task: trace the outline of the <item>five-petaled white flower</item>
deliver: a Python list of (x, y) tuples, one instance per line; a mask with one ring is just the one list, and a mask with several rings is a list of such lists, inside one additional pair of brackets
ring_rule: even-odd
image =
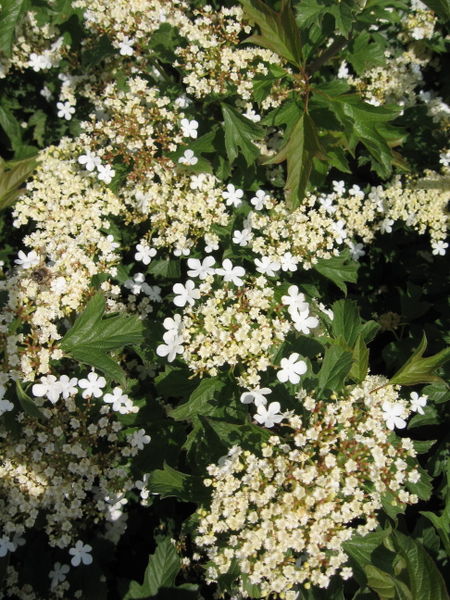
[(77, 386), (78, 380), (77, 378), (70, 378), (66, 375), (62, 375), (59, 379), (59, 389), (61, 394), (64, 399), (68, 399), (72, 395), (77, 394), (78, 390)]
[(198, 129), (199, 124), (196, 120), (192, 120), (190, 121), (185, 118), (181, 120), (182, 133), (183, 137), (197, 138), (198, 133), (197, 129)]
[(255, 196), (251, 198), (250, 202), (254, 206), (255, 210), (261, 210), (264, 208), (269, 197), (265, 191), (261, 189), (260, 188), (257, 192), (256, 190)]
[(38, 254), (33, 250), (26, 254), (22, 251), (18, 251), (18, 258), (14, 262), (22, 268), (27, 269), (32, 268), (38, 265), (40, 261)]
[(125, 56), (131, 56), (134, 54), (134, 50), (133, 45), (135, 43), (135, 39), (133, 38), (129, 38), (128, 36), (124, 36), (120, 42), (118, 43), (120, 55)]
[(184, 153), (178, 160), (179, 163), (191, 166), (197, 164), (198, 160), (194, 153), (192, 149), (186, 149)]
[(195, 283), (191, 280), (187, 280), (185, 286), (181, 283), (176, 283), (173, 287), (173, 291), (176, 295), (173, 301), (176, 306), (183, 307), (187, 304), (193, 305), (196, 300), (200, 298), (200, 290), (195, 288)]
[(136, 248), (136, 252), (134, 256), (135, 260), (143, 262), (144, 265), (149, 265), (153, 257), (155, 257), (157, 253), (156, 249), (152, 248), (144, 243), (142, 244), (137, 244)]
[(432, 245), (432, 253), (433, 255), (437, 255), (444, 256), (446, 253), (446, 248), (447, 250), (449, 244), (448, 243), (441, 240), (439, 241), (433, 241), (431, 245)]
[(192, 258), (188, 259), (187, 263), (190, 270), (186, 271), (189, 277), (204, 279), (209, 275), (213, 275), (215, 271), (213, 267), (215, 260), (213, 256), (206, 256), (202, 261), (198, 259)]
[(291, 253), (292, 252), (286, 252), (282, 257), (280, 262), (281, 264), (281, 269), (284, 271), (288, 271), (295, 272), (297, 269), (297, 261)]
[(309, 304), (305, 301), (305, 297), (303, 293), (299, 292), (299, 288), (295, 285), (291, 285), (288, 289), (288, 294), (281, 297), (281, 302), (285, 305), (287, 305), (289, 311), (294, 310), (298, 311), (302, 311), (309, 310)]
[(67, 101), (63, 103), (58, 101), (56, 106), (58, 110), (57, 115), (60, 118), (65, 118), (66, 120), (70, 120), (75, 112), (75, 107), (72, 106), (69, 101)]
[(78, 540), (75, 545), (75, 546), (69, 549), (69, 554), (72, 554), (71, 564), (76, 567), (80, 565), (81, 563), (85, 565), (89, 565), (94, 561), (91, 554), (92, 550), (92, 546), (88, 544), (84, 544), (81, 540)]
[(49, 572), (49, 576), (51, 580), (51, 588), (53, 589), (60, 583), (66, 580), (66, 576), (69, 572), (70, 568), (68, 564), (62, 564), (59, 562), (55, 562), (53, 568), (54, 569)]
[(405, 414), (405, 410), (401, 403), (392, 403), (388, 401), (384, 401), (382, 406), (383, 412), (383, 417), (386, 423), (386, 425), (391, 431), (395, 428), (401, 429), (406, 427), (406, 422), (403, 417)]
[(98, 398), (102, 396), (103, 392), (102, 388), (106, 387), (106, 381), (104, 377), (100, 376), (100, 377), (92, 370), (86, 377), (88, 378), (79, 380), (78, 383), (79, 387), (83, 389), (82, 397), (87, 398), (91, 396)]
[(41, 377), (41, 383), (34, 384), (32, 388), (32, 392), (35, 397), (47, 397), (49, 401), (54, 405), (59, 399), (62, 391), (60, 383), (54, 375), (49, 375)]
[(262, 256), (261, 259), (256, 258), (254, 262), (256, 266), (256, 271), (264, 275), (267, 275), (272, 277), (276, 275), (276, 271), (280, 270), (281, 266), (279, 262), (273, 261), (267, 256)]
[(236, 187), (232, 184), (227, 184), (227, 190), (222, 192), (222, 196), (226, 201), (226, 205), (229, 206), (233, 205), (235, 207), (239, 207), (242, 202), (243, 190), (234, 188)]
[(240, 278), (245, 275), (245, 268), (238, 266), (234, 267), (230, 259), (225, 259), (222, 264), (222, 268), (216, 269), (216, 274), (223, 276), (225, 282), (231, 282), (235, 284), (233, 285), (239, 286), (243, 285), (244, 281)]
[(115, 170), (109, 164), (105, 165), (99, 164), (98, 166), (97, 164), (98, 174), (98, 179), (106, 184), (107, 184), (111, 183), (112, 179), (113, 178), (115, 174)]
[(140, 429), (132, 433), (130, 440), (131, 445), (138, 448), (139, 450), (143, 449), (145, 444), (148, 444), (151, 440), (151, 436), (147, 434), (144, 429)]
[(108, 393), (104, 395), (103, 399), (105, 403), (111, 404), (113, 410), (122, 414), (128, 414), (132, 412), (137, 412), (132, 402), (128, 396), (124, 393), (120, 387), (114, 387), (112, 394)]
[(333, 234), (334, 232), (336, 243), (340, 245), (347, 236), (347, 232), (345, 229), (345, 222), (342, 220), (338, 220), (337, 222), (332, 224)]
[(268, 400), (264, 397), (272, 393), (271, 388), (262, 388), (258, 387), (247, 391), (241, 394), (240, 399), (241, 403), (247, 404), (254, 403), (257, 407), (260, 405), (266, 405)]
[(334, 190), (337, 194), (342, 195), (344, 194), (346, 189), (345, 186), (345, 182), (341, 180), (339, 181), (332, 181), (332, 185)]
[(296, 330), (306, 335), (309, 335), (310, 331), (318, 326), (319, 322), (317, 318), (309, 315), (309, 306), (307, 310), (301, 311), (292, 308), (289, 312), (294, 323), (294, 326)]
[(363, 244), (361, 243), (350, 242), (349, 247), (352, 259), (356, 261), (360, 258), (366, 254), (363, 248), (364, 248)]
[(158, 356), (163, 357), (167, 356), (168, 361), (171, 362), (175, 359), (177, 354), (183, 354), (184, 350), (183, 344), (183, 338), (174, 330), (166, 331), (163, 337), (164, 344), (161, 344), (157, 347), (156, 352)]
[(410, 393), (411, 406), (411, 410), (418, 413), (423, 415), (424, 413), (423, 407), (425, 407), (427, 403), (428, 397), (429, 396), (425, 395), (420, 396), (417, 392), (414, 391)]
[(85, 166), (86, 170), (92, 171), (102, 163), (99, 157), (89, 151), (88, 151), (83, 155), (78, 156), (78, 163)]
[(250, 229), (245, 228), (241, 231), (236, 229), (233, 233), (233, 243), (239, 245), (243, 247), (247, 246), (248, 243), (253, 236), (253, 235)]
[(392, 227), (394, 223), (394, 220), (387, 217), (380, 223), (380, 229), (381, 233), (391, 233), (392, 231)]
[(280, 423), (284, 417), (283, 414), (280, 414), (280, 402), (271, 402), (267, 407), (263, 404), (259, 404), (257, 408), (257, 412), (254, 416), (255, 420), (262, 425), (268, 428), (273, 427), (275, 423)]
[(285, 358), (281, 359), (280, 369), (277, 373), (277, 379), (283, 383), (288, 381), (293, 384), (297, 384), (300, 380), (300, 376), (304, 374), (307, 370), (307, 366), (304, 360), (298, 360), (300, 355), (297, 353), (292, 353), (289, 358)]
[(0, 398), (0, 416), (7, 412), (12, 411), (15, 405), (8, 400), (4, 398)]

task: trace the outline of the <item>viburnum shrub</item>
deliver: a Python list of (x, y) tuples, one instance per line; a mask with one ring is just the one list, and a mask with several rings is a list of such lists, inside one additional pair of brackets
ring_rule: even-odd
[(47, 0), (2, 0), (0, 10), (0, 597), (8, 600), (277, 598), (291, 600), (351, 599), (446, 600), (450, 549), (450, 471), (447, 421), (450, 269), (447, 261), (450, 188), (450, 102), (447, 72), (450, 14), (449, 0), (194, 0)]

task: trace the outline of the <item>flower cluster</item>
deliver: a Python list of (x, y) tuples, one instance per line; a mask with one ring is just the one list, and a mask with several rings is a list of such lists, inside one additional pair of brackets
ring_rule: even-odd
[(67, 548), (83, 535), (89, 535), (89, 524), (102, 522), (107, 526), (103, 534), (112, 540), (123, 532), (126, 518), (121, 507), (126, 503), (125, 494), (135, 485), (127, 467), (128, 458), (136, 455), (151, 439), (142, 429), (125, 434), (123, 426), (116, 417), (117, 413), (124, 414), (138, 410), (119, 387), (103, 395), (106, 380), (92, 372), (86, 378), (78, 380), (64, 375), (58, 379), (52, 375), (42, 378), (41, 383), (33, 384), (32, 391), (39, 416), (34, 417), (21, 413), (16, 418), (21, 427), (21, 437), (12, 443), (11, 432), (2, 424), (0, 428), (0, 446), (2, 457), (0, 468), (1, 509), (0, 531), (10, 539), (22, 535), (34, 526), (38, 517), (44, 517), (44, 529), (52, 547)]
[(343, 543), (356, 534), (365, 534), (377, 527), (376, 514), (388, 494), (399, 507), (418, 501), (417, 497), (406, 489), (419, 479), (412, 442), (407, 438), (399, 439), (392, 434), (386, 424), (386, 408), (388, 404), (400, 407), (405, 418), (409, 411), (407, 403), (399, 398), (399, 392), (381, 376), (368, 376), (364, 382), (333, 401), (318, 401), (312, 396), (303, 394), (301, 399), (304, 409), (304, 416), (292, 415), (287, 420), (287, 433), (272, 436), (257, 455), (236, 446), (231, 449), (226, 458), (208, 468), (210, 477), (204, 484), (212, 487), (211, 508), (198, 510), (199, 522), (196, 542), (208, 555), (207, 577), (211, 582), (226, 573), (235, 559), (239, 563), (242, 575), (239, 581), (239, 592), (248, 598), (243, 579), (259, 586), (262, 596), (287, 593), (303, 584), (311, 584), (326, 588), (332, 576), (339, 572), (344, 579), (351, 576)]

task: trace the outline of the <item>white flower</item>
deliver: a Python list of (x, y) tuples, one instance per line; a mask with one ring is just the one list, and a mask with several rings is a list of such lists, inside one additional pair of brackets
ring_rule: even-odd
[(38, 265), (40, 261), (38, 254), (33, 250), (26, 254), (22, 251), (18, 251), (18, 258), (14, 262), (22, 268), (27, 269), (32, 268)]
[(417, 392), (414, 391), (410, 393), (411, 405), (411, 410), (418, 413), (423, 415), (424, 413), (423, 407), (425, 407), (427, 403), (428, 397), (427, 395), (419, 396)]
[(358, 185), (354, 184), (349, 190), (348, 193), (353, 196), (361, 200), (364, 199), (365, 195), (365, 194)]
[(305, 297), (303, 293), (299, 292), (299, 288), (295, 285), (291, 285), (288, 289), (288, 294), (281, 297), (281, 301), (283, 304), (288, 306), (289, 311), (293, 310), (300, 311), (305, 311), (309, 310), (309, 304), (305, 301)]
[(78, 540), (73, 548), (69, 548), (69, 554), (72, 554), (71, 564), (76, 567), (81, 563), (85, 565), (89, 565), (94, 561), (91, 554), (92, 548), (89, 544), (85, 544), (80, 540)]
[(257, 414), (254, 415), (255, 420), (262, 425), (268, 428), (272, 428), (274, 424), (281, 422), (284, 417), (279, 412), (281, 407), (279, 402), (271, 402), (267, 408), (263, 404), (259, 404), (257, 408)]
[(83, 379), (79, 380), (78, 384), (80, 388), (84, 389), (82, 396), (83, 398), (87, 398), (93, 395), (93, 396), (97, 398), (101, 397), (103, 393), (102, 388), (106, 387), (106, 382), (105, 378), (101, 376), (100, 377), (93, 371), (88, 374), (87, 379)]
[(107, 165), (103, 165), (99, 164), (98, 166), (97, 164), (98, 174), (98, 179), (106, 184), (107, 184), (111, 183), (112, 179), (113, 178), (115, 174), (115, 170), (108, 164)]
[(62, 375), (59, 379), (59, 388), (63, 398), (65, 399), (69, 398), (70, 395), (74, 395), (78, 392), (78, 388), (76, 387), (78, 382), (78, 378), (70, 378), (66, 375)]
[(381, 233), (391, 233), (392, 231), (392, 225), (394, 224), (394, 220), (387, 217), (380, 223), (380, 229)]
[(222, 193), (222, 197), (226, 200), (226, 205), (229, 206), (233, 205), (235, 207), (241, 206), (243, 194), (243, 190), (234, 188), (236, 187), (232, 184), (227, 184), (227, 190)]
[(178, 335), (175, 331), (167, 331), (163, 336), (163, 340), (166, 344), (162, 344), (157, 347), (156, 352), (158, 356), (163, 357), (167, 356), (168, 361), (171, 362), (175, 359), (177, 354), (183, 354), (184, 350), (182, 343), (183, 343), (183, 338)]
[(120, 41), (118, 45), (119, 47), (119, 51), (120, 55), (125, 56), (132, 56), (134, 52), (133, 44), (135, 43), (135, 39), (124, 36), (121, 42)]
[(100, 158), (94, 154), (87, 150), (86, 154), (80, 155), (78, 158), (78, 163), (85, 166), (86, 170), (92, 171), (101, 164)]
[(49, 572), (49, 576), (51, 580), (51, 588), (54, 589), (60, 583), (66, 580), (66, 576), (69, 572), (70, 568), (67, 564), (62, 564), (59, 562), (55, 562), (53, 568), (54, 569)]
[(309, 335), (311, 329), (313, 329), (318, 326), (319, 322), (317, 318), (309, 315), (309, 306), (308, 309), (304, 311), (298, 311), (297, 309), (291, 308), (289, 312), (293, 320), (295, 329), (300, 332), (306, 335)]
[(337, 207), (333, 205), (333, 199), (327, 196), (323, 196), (319, 198), (319, 201), (322, 207), (326, 212), (330, 214), (334, 214), (336, 212), (337, 208)]
[(134, 432), (133, 432), (132, 436), (130, 440), (131, 445), (138, 448), (139, 450), (143, 449), (145, 444), (148, 444), (151, 440), (151, 436), (147, 435), (144, 429), (141, 429)]
[(362, 243), (349, 242), (349, 247), (351, 255), (353, 260), (358, 261), (359, 259), (360, 258), (366, 254), (364, 250), (363, 249), (364, 247)]
[(440, 156), (439, 163), (446, 167), (450, 166), (450, 150), (448, 150), (448, 151), (440, 153)]
[(433, 249), (432, 252), (433, 255), (439, 255), (443, 256), (446, 254), (446, 250), (448, 247), (448, 243), (447, 243), (442, 240), (438, 241), (433, 241), (431, 245)]
[(247, 404), (254, 403), (257, 407), (260, 405), (266, 405), (268, 400), (264, 397), (272, 393), (271, 388), (259, 388), (259, 387), (247, 391), (241, 394), (240, 399), (241, 403)]
[(286, 252), (281, 259), (281, 267), (283, 271), (289, 271), (293, 272), (297, 270), (297, 262), (291, 253), (292, 252)]
[(346, 62), (347, 61), (342, 61), (339, 67), (339, 69), (337, 75), (338, 78), (344, 79), (348, 78), (349, 75), (348, 66)]
[(157, 253), (156, 249), (152, 248), (145, 244), (137, 244), (136, 249), (137, 251), (134, 256), (135, 260), (141, 261), (146, 265), (150, 264), (151, 260)]
[(240, 286), (244, 283), (241, 277), (245, 276), (245, 271), (243, 267), (238, 266), (234, 267), (230, 259), (225, 259), (222, 264), (222, 268), (217, 268), (215, 273), (223, 276), (225, 282), (233, 282), (235, 286)]
[(338, 220), (337, 222), (332, 224), (332, 228), (335, 235), (336, 243), (340, 245), (347, 236), (347, 232), (345, 229), (345, 224), (343, 220)]
[(268, 256), (262, 256), (261, 259), (256, 258), (254, 262), (256, 266), (256, 271), (264, 275), (267, 275), (273, 277), (277, 273), (275, 272), (280, 270), (281, 266), (280, 263), (272, 261)]
[(65, 278), (61, 276), (59, 276), (52, 280), (50, 284), (50, 288), (54, 293), (59, 295), (63, 293), (67, 290), (67, 282)]
[(176, 314), (172, 317), (174, 318), (169, 317), (165, 318), (163, 322), (163, 325), (166, 330), (174, 332), (178, 335), (180, 334), (182, 330), (182, 326), (181, 315), (177, 314)]
[(176, 97), (174, 104), (178, 107), (183, 109), (188, 107), (192, 102), (186, 95), (183, 95), (177, 98)]
[(189, 121), (189, 120), (185, 118), (181, 120), (182, 133), (183, 137), (197, 138), (198, 133), (197, 128), (198, 130), (199, 123), (195, 120), (193, 120)]
[(200, 173), (197, 175), (192, 175), (190, 179), (190, 188), (193, 190), (198, 190), (202, 189), (206, 179), (206, 174), (204, 173)]
[(194, 278), (198, 277), (203, 280), (209, 275), (213, 275), (216, 270), (212, 268), (215, 263), (215, 259), (211, 256), (207, 256), (201, 261), (198, 259), (192, 258), (188, 259), (187, 263), (190, 270), (187, 271), (188, 276)]
[(385, 401), (382, 406), (383, 411), (383, 417), (386, 423), (386, 425), (391, 431), (395, 428), (401, 429), (406, 427), (406, 421), (402, 418), (405, 412), (404, 408), (401, 404), (397, 403), (392, 403), (388, 401)]
[(341, 180), (339, 181), (332, 181), (332, 185), (334, 190), (337, 194), (342, 195), (345, 193), (345, 182)]
[(184, 151), (184, 155), (179, 158), (178, 161), (179, 163), (187, 165), (193, 165), (197, 164), (198, 160), (198, 159), (194, 154), (193, 150), (189, 149)]
[(3, 535), (0, 539), (0, 557), (4, 557), (9, 552), (14, 552), (16, 548), (12, 541), (10, 540), (9, 536), (5, 535)]
[(58, 101), (56, 106), (58, 110), (57, 115), (57, 116), (61, 118), (65, 118), (66, 120), (70, 120), (75, 112), (75, 107), (71, 106), (70, 102), (68, 101), (67, 101), (63, 103)]
[(304, 374), (307, 370), (307, 364), (302, 360), (298, 360), (300, 355), (297, 353), (292, 353), (289, 358), (285, 358), (281, 359), (280, 365), (281, 369), (277, 373), (277, 377), (280, 382), (284, 383), (288, 381), (293, 384), (297, 384), (300, 380), (300, 376)]
[(195, 288), (195, 283), (191, 280), (187, 280), (186, 284), (178, 283), (174, 284), (173, 291), (176, 295), (173, 301), (176, 306), (183, 307), (187, 304), (193, 305), (196, 300), (200, 298), (200, 290)]
[(40, 92), (40, 96), (41, 94), (45, 99), (48, 102), (52, 99), (53, 95), (50, 89), (45, 85), (44, 86)]
[(252, 237), (252, 233), (250, 229), (243, 229), (242, 231), (236, 230), (233, 233), (233, 243), (234, 243), (243, 247), (246, 246)]
[(127, 395), (123, 393), (122, 389), (119, 387), (114, 387), (112, 394), (108, 393), (104, 395), (103, 399), (105, 403), (112, 404), (112, 409), (117, 412), (121, 414), (128, 414), (131, 412), (135, 412), (133, 403)]
[(155, 286), (150, 286), (146, 284), (142, 288), (144, 292), (153, 302), (162, 302), (161, 293), (161, 289), (159, 286), (153, 285)]
[(49, 54), (42, 54), (40, 55), (35, 53), (31, 53), (28, 62), (28, 66), (34, 70), (35, 72), (39, 72), (40, 70), (51, 69), (52, 65), (51, 59)]
[(248, 106), (245, 113), (242, 115), (251, 121), (255, 123), (259, 122), (261, 120), (261, 116), (255, 112), (255, 110), (250, 106)]
[(41, 377), (41, 383), (34, 384), (32, 388), (32, 392), (35, 397), (42, 397), (46, 396), (50, 402), (54, 404), (59, 400), (61, 393), (61, 384), (54, 375), (50, 375)]
[(125, 280), (124, 286), (131, 290), (132, 295), (139, 295), (143, 291), (148, 294), (149, 288), (148, 284), (145, 281), (145, 275), (139, 272), (134, 275), (132, 280)]
[(254, 197), (252, 197), (250, 201), (253, 206), (254, 206), (255, 210), (261, 210), (264, 208), (269, 197), (265, 191), (260, 189), (256, 192)]
[(14, 406), (9, 400), (2, 398), (0, 400), (0, 416), (4, 414), (6, 412), (13, 410)]

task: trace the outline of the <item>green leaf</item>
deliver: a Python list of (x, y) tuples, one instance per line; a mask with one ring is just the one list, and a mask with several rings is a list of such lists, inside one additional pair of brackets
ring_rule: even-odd
[(45, 416), (28, 395), (24, 391), (20, 382), (16, 380), (16, 387), (17, 397), (22, 408), (25, 413), (30, 416), (37, 419), (42, 420), (46, 420)]
[(171, 467), (166, 463), (164, 463), (163, 469), (158, 469), (151, 472), (149, 479), (149, 488), (155, 493), (159, 494), (162, 498), (171, 497), (176, 497), (182, 501), (187, 502), (202, 502), (206, 500), (208, 496), (207, 488), (204, 487), (202, 478), (193, 476), (179, 471)]
[(363, 30), (351, 43), (349, 49), (348, 59), (359, 76), (370, 69), (378, 66), (382, 66), (385, 64), (386, 60), (384, 53), (384, 49), (382, 45), (375, 42), (369, 32)]
[(181, 274), (180, 264), (180, 260), (161, 259), (159, 260), (152, 260), (147, 270), (147, 272), (152, 274), (159, 278), (170, 279), (179, 279)]
[(355, 345), (353, 349), (353, 361), (351, 370), (349, 374), (352, 379), (357, 383), (362, 382), (366, 377), (368, 372), (369, 362), (369, 351), (361, 335), (357, 339)]
[(315, 124), (311, 117), (307, 114), (303, 113), (299, 117), (286, 142), (277, 154), (269, 159), (265, 160), (263, 164), (278, 164), (287, 160), (287, 177), (285, 187), (286, 200), (289, 208), (293, 210), (298, 207), (304, 197), (309, 180), (313, 164), (313, 159), (318, 156), (325, 158), (324, 152), (320, 142)]
[(0, 127), (2, 128), (9, 139), (11, 146), (14, 151), (18, 150), (22, 144), (22, 131), (19, 124), (17, 120), (11, 111), (5, 107), (0, 105)]
[(9, 58), (11, 55), (11, 51), (16, 27), (21, 17), (26, 5), (26, 0), (2, 0), (0, 14), (0, 52)]
[(356, 283), (359, 264), (351, 259), (349, 252), (346, 250), (339, 255), (339, 256), (328, 259), (319, 259), (313, 268), (319, 273), (332, 281), (345, 293), (347, 292), (346, 282)]
[(0, 211), (12, 205), (22, 191), (20, 188), (36, 167), (37, 162), (36, 158), (32, 157), (24, 160), (18, 161), (5, 162), (0, 159)]
[(448, 600), (449, 598), (442, 575), (433, 560), (424, 549), (422, 545), (411, 537), (403, 534), (398, 531), (394, 531), (392, 536), (396, 550), (405, 559), (409, 582), (409, 586), (413, 600)]
[(333, 391), (338, 391), (343, 387), (346, 377), (349, 373), (352, 366), (353, 358), (351, 353), (344, 350), (338, 346), (332, 346), (326, 350), (322, 365), (319, 374), (318, 383), (321, 390), (327, 389)]
[(420, 513), (431, 522), (437, 531), (448, 556), (450, 556), (450, 460), (447, 460), (446, 479), (446, 492), (444, 509), (440, 515), (428, 511), (424, 511)]
[(415, 385), (423, 383), (439, 382), (443, 380), (438, 376), (434, 374), (434, 371), (450, 359), (450, 348), (447, 348), (436, 354), (426, 358), (422, 358), (424, 352), (427, 346), (427, 340), (425, 334), (423, 334), (422, 340), (419, 346), (412, 356), (408, 360), (394, 375), (389, 382), (390, 384), (409, 385)]
[(251, 141), (263, 137), (263, 129), (239, 113), (229, 105), (223, 103), (221, 104), (224, 121), (225, 139), (225, 146), (230, 163), (233, 163), (237, 157), (240, 150), (244, 157), (248, 166), (250, 166), (260, 154), (259, 150)]
[(450, 0), (423, 0), (423, 3), (435, 12), (437, 16), (445, 22), (450, 20)]
[(135, 315), (110, 315), (104, 316), (105, 308), (105, 298), (98, 292), (88, 303), (84, 311), (77, 318), (72, 327), (61, 340), (60, 345), (62, 350), (76, 360), (98, 368), (112, 378), (124, 383), (125, 378), (122, 370), (106, 353), (139, 343), (144, 339), (142, 321)]
[(215, 412), (214, 407), (211, 406), (210, 402), (224, 387), (224, 382), (217, 378), (208, 378), (202, 380), (198, 387), (192, 393), (188, 401), (175, 408), (168, 414), (175, 420), (191, 420), (199, 415), (208, 416), (213, 416)]
[(355, 535), (349, 540), (343, 543), (343, 549), (350, 558), (351, 565), (354, 571), (355, 577), (361, 585), (365, 585), (367, 581), (367, 577), (365, 573), (365, 567), (373, 563), (373, 557), (378, 548), (382, 548), (387, 552), (383, 545), (384, 541), (388, 535), (388, 531), (380, 530), (363, 536)]
[(136, 600), (156, 596), (158, 592), (161, 588), (170, 587), (174, 585), (176, 577), (180, 569), (181, 563), (179, 556), (172, 542), (166, 537), (161, 540), (158, 544), (154, 554), (149, 556), (149, 562), (145, 572), (143, 584), (141, 585), (134, 581), (130, 583), (130, 586), (124, 600)]
[(273, 51), (297, 67), (301, 67), (303, 61), (302, 56), (300, 33), (295, 21), (295, 16), (290, 5), (290, 0), (281, 0), (281, 7), (280, 12), (276, 12), (261, 0), (240, 0), (243, 6), (245, 15), (249, 20), (254, 22), (260, 28), (260, 34), (255, 34), (244, 41), (256, 44)]
[(366, 565), (364, 569), (367, 579), (367, 585), (376, 592), (381, 599), (392, 599), (396, 597), (395, 586), (393, 582), (393, 577), (388, 573), (372, 565)]
[(339, 300), (332, 305), (333, 316), (332, 327), (332, 331), (336, 339), (342, 338), (345, 342), (350, 349), (353, 348), (361, 330), (361, 321), (356, 302), (349, 300)]

